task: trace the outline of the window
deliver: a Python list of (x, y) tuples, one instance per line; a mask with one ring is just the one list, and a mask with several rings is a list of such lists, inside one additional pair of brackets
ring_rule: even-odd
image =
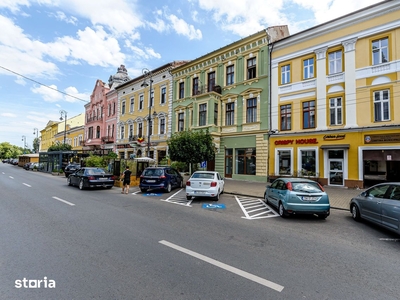
[(300, 150), (301, 158), (301, 174), (298, 175), (309, 176), (316, 176), (316, 150)]
[(113, 102), (113, 114), (112, 112), (113, 116), (115, 114), (116, 104), (117, 103)]
[(129, 140), (132, 141), (133, 141), (133, 124), (130, 124), (129, 127)]
[(256, 78), (256, 58), (252, 58), (247, 60), (247, 79), (251, 79)]
[(159, 122), (160, 126), (160, 134), (165, 134), (165, 118), (160, 118), (159, 120), (160, 124)]
[(337, 98), (332, 98), (329, 100), (330, 114), (330, 125), (342, 125), (342, 98), (340, 97), (335, 97)]
[(218, 125), (218, 105), (216, 102), (214, 105), (214, 125)]
[(140, 122), (138, 124), (138, 137), (143, 137), (143, 124), (144, 123)]
[(125, 127), (123, 124), (120, 129), (120, 139), (124, 139), (125, 138), (124, 135), (124, 131)]
[(233, 65), (226, 67), (226, 85), (230, 85), (234, 84), (234, 65)]
[(207, 104), (200, 104), (199, 107), (199, 126), (205, 126), (206, 124), (207, 108)]
[(111, 136), (110, 131), (111, 131), (111, 127), (109, 124), (107, 127), (107, 137), (110, 137)]
[(192, 84), (193, 82), (192, 89), (192, 95), (196, 95), (200, 93), (199, 90), (199, 78), (198, 77), (194, 78), (193, 79)]
[(111, 104), (108, 104), (108, 116), (112, 115), (111, 114)]
[(179, 113), (178, 116), (178, 131), (183, 131), (184, 129), (184, 113)]
[(311, 101), (307, 102), (303, 102), (303, 129), (314, 128), (315, 128), (315, 101)]
[(380, 39), (373, 41), (372, 42), (372, 64), (375, 65), (385, 63), (389, 61), (388, 50), (388, 37)]
[(131, 98), (130, 101), (130, 112), (133, 112), (134, 110), (134, 98)]
[(161, 95), (160, 104), (165, 104), (166, 102), (166, 87), (162, 87), (161, 90)]
[(389, 90), (383, 90), (381, 91), (376, 91), (372, 94), (374, 94), (374, 120), (375, 122), (384, 121), (389, 121), (390, 119), (390, 107)]
[(290, 83), (290, 65), (286, 65), (281, 67), (281, 84), (285, 84)]
[(112, 124), (111, 138), (112, 137), (114, 137), (114, 124)]
[(226, 116), (225, 125), (230, 126), (230, 125), (234, 125), (234, 111), (235, 107), (233, 102), (231, 103), (227, 103), (226, 106)]
[(314, 58), (308, 58), (310, 59), (305, 59), (303, 62), (303, 79), (309, 79), (314, 77)]
[(101, 134), (100, 130), (100, 126), (97, 126), (96, 129), (96, 138), (99, 139), (100, 137), (100, 132)]
[(237, 149), (236, 152), (236, 174), (240, 174), (255, 175), (256, 173), (256, 148), (248, 148), (244, 149)]
[(122, 102), (121, 114), (125, 114), (125, 101)]
[(247, 110), (246, 119), (246, 123), (250, 123), (258, 121), (257, 120), (257, 100), (256, 98), (252, 98), (247, 100)]
[(185, 98), (184, 97), (184, 82), (180, 82), (179, 85), (179, 99)]
[(333, 74), (342, 72), (342, 51), (340, 50), (338, 51), (332, 52), (328, 54), (329, 68), (328, 72), (330, 73), (328, 74)]
[(279, 175), (290, 175), (292, 174), (291, 165), (291, 151), (287, 150), (282, 150), (278, 151), (278, 161), (279, 171)]
[(139, 102), (139, 110), (143, 110), (144, 99), (144, 95), (142, 95), (144, 94), (140, 95)]
[(93, 139), (93, 127), (89, 127), (88, 132), (88, 137), (89, 139)]
[(154, 97), (154, 91), (153, 89), (150, 93), (149, 106), (149, 107), (153, 107), (154, 105), (154, 101), (153, 103)]
[(210, 92), (214, 90), (215, 84), (215, 72), (211, 72), (209, 73), (208, 74), (208, 92)]
[(291, 104), (287, 104), (289, 105), (282, 105), (280, 108), (281, 127), (281, 129), (282, 131), (287, 130), (291, 130)]

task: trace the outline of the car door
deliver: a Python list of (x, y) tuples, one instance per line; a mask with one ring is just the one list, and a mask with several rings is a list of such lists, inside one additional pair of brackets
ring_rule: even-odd
[[(77, 170), (77, 171), (73, 173), (73, 175), (71, 179), (72, 184), (77, 185), (79, 184), (80, 179), (82, 176), (84, 172), (84, 169), (81, 169)], [(71, 173), (70, 177), (72, 175)]]
[(392, 185), (389, 190), (384, 199), (382, 199), (381, 210), (381, 215), (382, 225), (398, 232), (399, 232), (400, 228), (399, 229), (400, 223), (400, 185)]
[(224, 179), (219, 175), (221, 174), (217, 173), (217, 177), (219, 185), (219, 190), (222, 192), (224, 189)]
[(279, 199), (279, 188), (282, 184), (283, 183), (282, 180), (276, 179), (267, 190), (267, 195), (268, 199), (273, 205), (277, 207)]
[(363, 217), (369, 220), (378, 224), (382, 224), (381, 218), (381, 214), (382, 210), (381, 206), (390, 186), (389, 184), (382, 184), (373, 187), (366, 191), (365, 197), (360, 197), (359, 202)]
[(175, 173), (174, 170), (170, 169), (166, 169), (165, 171), (167, 175), (169, 178), (170, 183), (172, 187), (176, 187), (177, 185), (177, 178)]

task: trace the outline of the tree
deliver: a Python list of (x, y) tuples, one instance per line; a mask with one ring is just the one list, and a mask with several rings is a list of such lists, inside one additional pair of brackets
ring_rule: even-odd
[(39, 138), (34, 138), (33, 143), (33, 151), (34, 153), (38, 153), (39, 152), (40, 142)]
[(213, 139), (208, 130), (193, 131), (189, 130), (190, 131), (183, 131), (173, 134), (171, 138), (167, 142), (169, 149), (169, 155), (171, 160), (175, 161), (184, 162), (192, 164), (200, 163), (203, 161), (208, 161), (213, 160), (216, 150)]
[(72, 146), (68, 144), (65, 144), (57, 143), (53, 145), (48, 148), (47, 152), (60, 151), (70, 151), (72, 150)]
[(4, 159), (5, 158), (17, 158), (18, 156), (23, 154), (23, 148), (13, 145), (12, 145), (8, 142), (2, 142), (4, 143), (0, 143), (0, 158)]

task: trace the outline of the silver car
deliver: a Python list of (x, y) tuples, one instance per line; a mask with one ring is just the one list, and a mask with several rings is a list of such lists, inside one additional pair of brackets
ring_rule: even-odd
[(384, 183), (378, 184), (368, 189), (352, 199), (350, 202), (350, 211), (354, 220), (358, 221), (364, 219), (386, 228), (399, 234), (400, 234), (400, 182), (390, 182), (388, 183)]

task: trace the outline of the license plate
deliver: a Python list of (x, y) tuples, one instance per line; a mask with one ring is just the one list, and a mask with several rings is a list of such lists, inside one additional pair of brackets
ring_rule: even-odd
[(208, 182), (202, 182), (204, 183), (200, 183), (200, 185), (206, 186), (210, 186), (210, 183)]
[(206, 192), (202, 191), (194, 191), (195, 194), (203, 194)]
[(147, 180), (148, 183), (155, 183), (155, 180)]
[(99, 178), (99, 180), (108, 180), (108, 178)]
[(303, 200), (306, 201), (314, 201), (318, 200), (318, 197), (313, 197), (303, 196)]

